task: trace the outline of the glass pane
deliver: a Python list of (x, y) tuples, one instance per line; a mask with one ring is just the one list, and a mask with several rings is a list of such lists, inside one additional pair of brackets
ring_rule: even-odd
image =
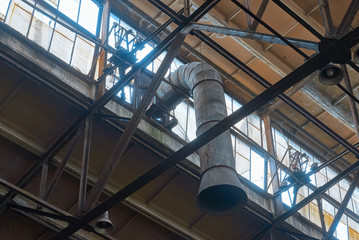
[(307, 186), (303, 186), (299, 189), (298, 194), (301, 195), (303, 197), (307, 197), (308, 195), (308, 187)]
[(248, 136), (259, 145), (261, 145), (261, 135), (260, 130), (253, 126), (252, 124), (248, 123)]
[(236, 139), (234, 135), (233, 134), (229, 135), (231, 136), (231, 140), (232, 148), (234, 156), (235, 158), (236, 154), (235, 148), (236, 149), (235, 147)]
[(316, 175), (316, 179), (317, 187), (319, 187), (323, 185), (327, 182), (327, 179), (325, 175), (324, 176), (325, 172), (324, 173), (323, 175), (323, 171), (324, 171), (326, 170), (325, 169), (320, 170), (318, 173), (314, 174)]
[(252, 114), (248, 116), (248, 122), (257, 128), (260, 129), (260, 118), (257, 116), (253, 114)]
[(72, 62), (72, 66), (81, 71), (82, 73), (87, 74), (89, 73), (91, 67), (94, 51), (94, 47), (92, 44), (81, 37), (77, 37), (77, 38), (74, 50)]
[(228, 115), (232, 113), (232, 98), (230, 97), (226, 94), (225, 95), (225, 102), (227, 109), (227, 113)]
[(81, 2), (81, 6), (79, 18), (79, 22), (78, 23), (87, 30), (93, 34), (96, 35), (97, 21), (99, 10), (98, 6), (92, 1), (90, 0), (82, 0)]
[(79, 0), (61, 0), (60, 2), (59, 9), (60, 11), (74, 21), (77, 22), (78, 13), (79, 5)]
[(329, 214), (328, 213), (324, 211), (324, 216), (325, 226), (330, 226), (334, 218), (333, 215)]
[(341, 198), (338, 184), (335, 184), (334, 186), (330, 188), (330, 196), (332, 197), (339, 202), (341, 202)]
[(237, 154), (236, 155), (236, 169), (237, 173), (248, 179), (249, 179), (249, 177), (250, 163), (248, 159), (242, 157), (241, 155)]
[(289, 140), (289, 145), (291, 146), (297, 151), (301, 152), (301, 148), (295, 143), (293, 141)]
[(238, 139), (235, 140), (237, 140), (236, 145), (236, 152), (238, 153), (245, 158), (249, 160), (250, 160), (250, 147), (245, 144)]
[(359, 214), (359, 199), (353, 196), (351, 199), (352, 199), (353, 205), (353, 209), (356, 214)]
[[(307, 204), (298, 211), (301, 215), (308, 219), (309, 219), (309, 205)], [(296, 202), (298, 203), (299, 202), (303, 200), (305, 198), (303, 197), (302, 196), (298, 194)]]
[(292, 187), (287, 191), (286, 191), (281, 194), (282, 202), (288, 206), (290, 206), (293, 204), (291, 203), (293, 200), (293, 187)]
[(248, 135), (247, 126), (247, 122), (246, 118), (244, 119), (241, 120), (241, 121), (234, 125), (237, 128), (242, 132), (244, 133), (242, 134)]
[(252, 182), (263, 189), (264, 187), (264, 159), (258, 154), (252, 150), (251, 153), (251, 182)]
[(11, 9), (9, 11), (8, 21), (10, 26), (25, 36), (27, 33), (30, 22), (31, 17), (32, 9), (26, 10), (18, 5), (11, 4)]
[(316, 205), (316, 201), (314, 202), (315, 201), (311, 202), (309, 206), (310, 206), (310, 220), (314, 223), (319, 226), (321, 226), (321, 224), (320, 219), (318, 206)]
[(350, 218), (348, 218), (349, 237), (350, 240), (359, 240), (359, 232), (358, 234), (359, 228), (359, 224), (357, 222)]
[(58, 4), (58, 0), (45, 0), (45, 2), (46, 2), (55, 8), (57, 8)]
[(344, 189), (344, 190), (348, 190), (349, 188), (349, 182), (346, 180), (344, 179), (339, 182), (340, 187)]
[(47, 50), (49, 46), (53, 29), (53, 23), (50, 18), (49, 18), (43, 14), (37, 11), (35, 11), (28, 38), (30, 39)]
[[(286, 148), (285, 148), (281, 145), (280, 144), (276, 144), (276, 153), (278, 158), (284, 165), (289, 166), (289, 155)], [(283, 162), (282, 160), (283, 158)]]
[(287, 142), (284, 136), (277, 130), (275, 130), (275, 140), (279, 145), (280, 143), (283, 147), (287, 148), (288, 146)]
[(336, 229), (337, 238), (341, 240), (349, 240), (348, 237), (348, 230), (347, 226), (340, 221)]
[(55, 28), (55, 31), (53, 39), (51, 45), (50, 52), (61, 59), (67, 63), (69, 63), (73, 46), (73, 42), (74, 40), (75, 34), (62, 26), (58, 24), (57, 24)]
[[(110, 15), (109, 28), (108, 30), (109, 32), (112, 27), (114, 23), (118, 23), (119, 22), (119, 18), (113, 14), (111, 13)], [(108, 43), (111, 47), (115, 48), (115, 39), (114, 30), (115, 30), (114, 28), (108, 38)]]
[(0, 3), (0, 19), (2, 19), (2, 21), (5, 17), (10, 1), (11, 0), (1, 0)]
[(267, 146), (266, 136), (265, 131), (263, 120), (262, 122), (261, 120), (262, 124), (262, 134), (261, 132), (263, 141), (263, 146), (262, 147), (267, 151), (268, 151)]
[(327, 176), (329, 180), (333, 179), (337, 174), (332, 170), (329, 168), (327, 168)]
[(242, 105), (235, 100), (233, 98), (233, 111), (235, 111), (241, 107)]
[(355, 230), (351, 228), (349, 228), (349, 239), (352, 240), (359, 240), (359, 234), (357, 230), (355, 228)]
[(334, 216), (335, 215), (334, 210), (334, 206), (330, 204), (330, 203), (323, 199), (322, 202), (323, 206), (323, 210), (332, 216)]

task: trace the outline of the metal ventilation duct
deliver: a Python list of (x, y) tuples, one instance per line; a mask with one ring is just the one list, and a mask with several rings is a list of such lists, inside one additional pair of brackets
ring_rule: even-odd
[[(167, 80), (170, 84), (162, 82), (157, 92), (157, 104), (168, 109), (173, 109), (186, 98), (193, 94), (197, 129), (196, 134), (198, 136), (227, 116), (224, 94), (224, 91), (220, 74), (208, 64), (204, 63), (195, 62), (189, 64), (183, 65), (174, 72), (170, 74)], [(222, 215), (229, 214), (241, 209), (247, 201), (247, 195), (243, 189), (236, 171), (229, 129), (199, 150), (201, 173), (201, 181), (199, 191), (197, 198), (197, 206), (204, 212), (214, 215)]]

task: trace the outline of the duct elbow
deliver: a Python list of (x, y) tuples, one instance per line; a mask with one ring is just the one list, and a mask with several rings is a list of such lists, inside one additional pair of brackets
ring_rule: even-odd
[(194, 87), (201, 82), (206, 81), (215, 81), (222, 85), (222, 80), (220, 74), (212, 67), (208, 63), (195, 62), (187, 64), (181, 66), (175, 71), (170, 74), (166, 79), (166, 81), (162, 82), (157, 92), (157, 100), (161, 106), (169, 110), (173, 110), (176, 106), (184, 100), (192, 95)]

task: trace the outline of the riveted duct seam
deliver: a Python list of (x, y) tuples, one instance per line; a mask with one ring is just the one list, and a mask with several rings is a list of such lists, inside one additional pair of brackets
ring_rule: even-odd
[[(179, 67), (175, 72), (171, 73), (167, 79), (171, 84), (163, 82), (160, 86), (157, 92), (157, 103), (168, 109), (174, 109), (176, 106), (193, 93), (196, 122), (197, 129), (196, 134), (199, 136), (218, 122), (227, 116), (224, 94), (224, 91), (220, 74), (209, 65), (205, 63), (194, 62)], [(217, 215), (222, 215), (229, 214), (241, 209), (247, 201), (247, 195), (242, 189), (242, 185), (235, 170), (235, 163), (229, 130), (217, 137), (199, 150), (201, 173), (201, 182), (197, 199), (197, 203), (200, 209), (208, 214)]]

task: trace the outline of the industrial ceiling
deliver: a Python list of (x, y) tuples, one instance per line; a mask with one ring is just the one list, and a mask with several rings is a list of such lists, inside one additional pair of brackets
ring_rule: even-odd
[[(312, 0), (227, 0), (215, 1), (149, 0), (145, 1), (111, 0), (97, 2), (103, 12), (102, 17), (112, 13), (141, 33), (142, 37), (156, 47), (144, 60), (132, 66), (110, 90), (97, 90), (104, 85), (95, 82), (105, 78), (99, 68), (97, 80), (92, 74), (86, 75), (69, 66), (13, 29), (3, 19), (0, 26), (0, 82), (0, 128), (1, 182), (0, 235), (10, 239), (275, 239), (317, 239), (324, 230), (324, 239), (333, 239), (330, 226), (323, 230), (295, 213), (302, 207), (325, 194), (329, 185), (345, 178), (355, 187), (358, 179), (354, 173), (359, 166), (357, 144), (359, 135), (357, 106), (358, 102), (359, 68), (355, 60), (359, 30), (358, 1)], [(201, 173), (190, 155), (252, 112), (264, 119), (269, 116), (273, 125), (298, 144), (308, 147), (314, 155), (324, 163), (344, 152), (337, 161), (331, 161), (330, 166), (339, 175), (305, 199), (282, 212), (274, 212), (276, 204), (271, 194), (265, 193), (243, 180), (248, 189), (249, 201), (243, 210), (228, 216), (211, 216), (200, 211), (196, 206), (196, 199)], [(156, 91), (148, 90), (148, 104), (139, 104), (138, 109), (132, 109), (115, 96), (143, 68), (164, 50), (184, 62), (205, 61), (221, 74), (225, 91), (244, 106), (189, 144), (143, 114)], [(29, 2), (64, 22), (79, 35), (86, 37), (89, 33), (56, 9), (49, 9), (47, 4), (52, 1), (36, 0)], [(339, 68), (344, 77), (342, 82), (330, 85), (321, 84), (317, 77), (329, 63)], [(97, 234), (92, 227), (106, 209), (115, 227), (111, 234)], [(114, 149), (120, 152), (121, 158), (107, 177), (108, 181), (97, 181), (106, 162), (112, 158)], [(98, 30), (98, 36), (92, 38), (99, 51), (106, 42)], [(98, 195), (94, 202), (86, 202), (86, 190)], [(302, 226), (293, 226), (286, 219), (293, 215)], [(161, 81), (165, 71), (153, 77)], [(351, 211), (337, 205), (338, 211)], [(178, 50), (170, 52), (175, 48), (173, 42), (178, 43)], [(354, 220), (359, 222), (359, 217), (352, 213)], [(312, 235), (302, 229), (312, 229)], [(57, 174), (63, 175), (58, 179), (54, 178)], [(177, 147), (168, 147), (169, 142)], [(101, 24), (106, 27), (106, 19)]]

